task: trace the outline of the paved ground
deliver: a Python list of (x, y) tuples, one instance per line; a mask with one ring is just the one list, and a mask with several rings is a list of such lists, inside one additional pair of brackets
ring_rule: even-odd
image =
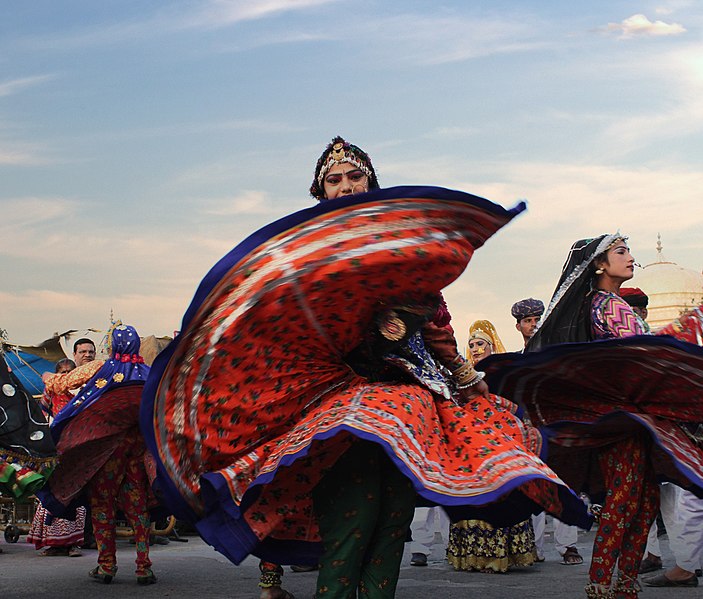
[[(159, 578), (157, 585), (138, 587), (132, 574), (133, 547), (125, 541), (120, 541), (118, 553), (120, 572), (111, 585), (103, 585), (86, 577), (88, 571), (96, 563), (96, 551), (87, 551), (79, 558), (55, 557), (39, 557), (22, 536), (17, 544), (8, 544), (0, 540), (0, 599), (31, 598), (72, 599), (95, 597), (108, 599), (172, 597), (179, 599), (207, 599), (212, 598), (257, 599), (258, 561), (250, 558), (237, 568), (196, 537), (188, 537), (188, 543), (173, 542), (152, 548), (153, 567)], [(507, 574), (489, 574), (456, 572), (441, 559), (442, 548), (438, 545), (427, 567), (412, 567), (406, 550), (396, 599), (438, 599), (555, 598), (584, 597), (583, 588), (587, 581), (587, 569), (593, 533), (582, 533), (579, 538), (579, 548), (586, 559), (585, 565), (565, 566), (560, 564), (551, 537), (546, 539), (546, 562), (529, 568), (514, 570)], [(297, 599), (310, 599), (313, 593), (316, 573), (285, 573), (285, 587), (296, 595)], [(641, 599), (702, 599), (703, 586), (690, 589), (663, 589), (645, 588)], [(665, 564), (673, 564), (666, 540), (662, 536)]]

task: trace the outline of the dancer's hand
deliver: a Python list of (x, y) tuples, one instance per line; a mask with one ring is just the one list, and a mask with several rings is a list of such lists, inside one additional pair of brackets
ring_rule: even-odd
[(479, 396), (483, 396), (487, 399), (490, 399), (490, 393), (488, 385), (485, 381), (481, 380), (476, 384), (464, 389), (460, 389), (460, 396), (464, 404), (471, 400)]

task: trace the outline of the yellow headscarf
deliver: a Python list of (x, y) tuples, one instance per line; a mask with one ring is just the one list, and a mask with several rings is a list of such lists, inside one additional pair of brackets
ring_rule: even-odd
[[(507, 352), (493, 324), (487, 320), (477, 320), (469, 327), (469, 342), (474, 339), (482, 339), (491, 345), (494, 354)], [(466, 355), (467, 359), (472, 359), (467, 342)]]

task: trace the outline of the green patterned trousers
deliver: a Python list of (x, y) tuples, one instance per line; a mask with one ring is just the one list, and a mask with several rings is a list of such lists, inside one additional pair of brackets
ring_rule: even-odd
[(394, 597), (407, 533), (413, 516), (416, 495), (410, 482), (389, 459), (379, 445), (358, 439), (322, 479), (312, 494), (324, 548), (317, 582), (316, 599), (354, 599), (358, 597), (365, 599), (388, 599)]

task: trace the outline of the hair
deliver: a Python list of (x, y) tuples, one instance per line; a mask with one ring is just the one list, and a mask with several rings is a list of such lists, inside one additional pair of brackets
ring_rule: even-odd
[(68, 358), (63, 358), (56, 362), (55, 368), (55, 372), (58, 372), (59, 370), (62, 366), (67, 364), (71, 366), (71, 370), (76, 368), (76, 364), (72, 359)]
[(77, 350), (78, 345), (86, 344), (91, 344), (95, 350), (95, 344), (91, 339), (87, 338), (81, 338), (74, 342), (73, 346), (73, 350), (74, 354)]

